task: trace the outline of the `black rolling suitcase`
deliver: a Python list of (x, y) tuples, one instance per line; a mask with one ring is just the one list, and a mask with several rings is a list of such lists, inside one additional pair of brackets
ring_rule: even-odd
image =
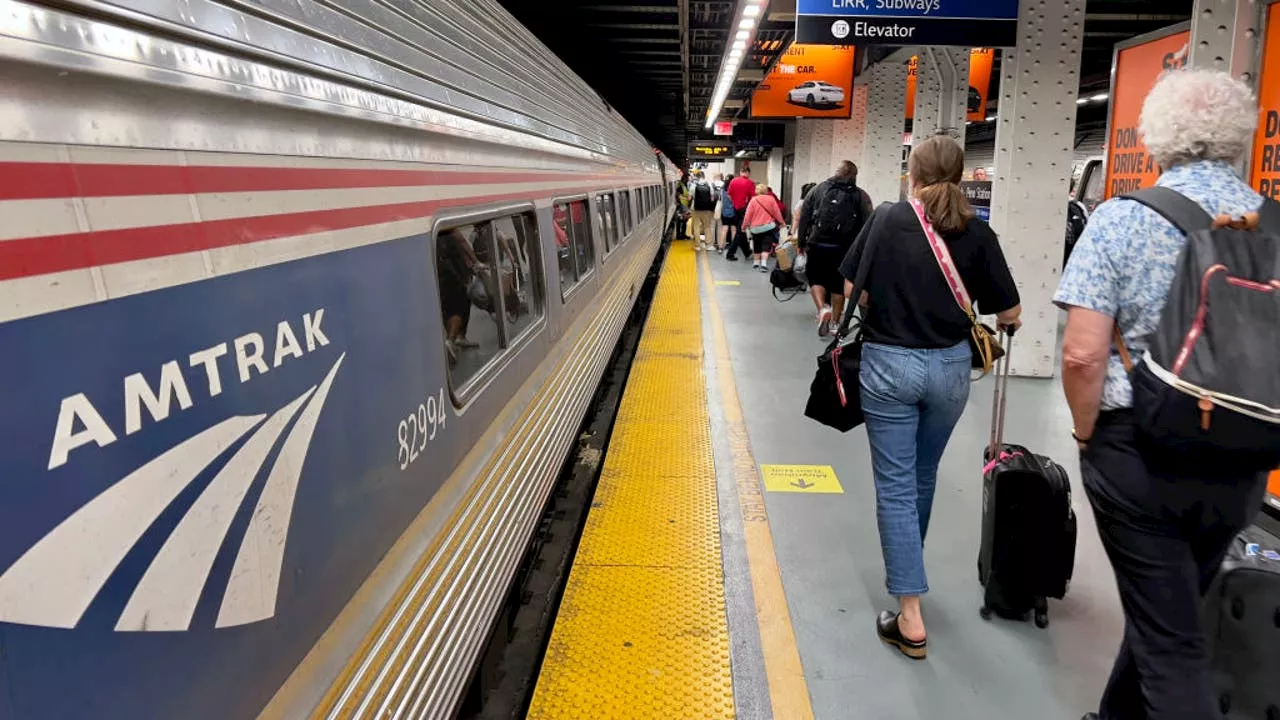
[[(1010, 366), (1010, 352), (997, 365), (990, 442), (984, 453), (981, 542), (978, 563), (979, 580), (985, 590), (981, 616), (988, 620), (993, 613), (1007, 619), (1025, 620), (1033, 610), (1037, 626), (1048, 626), (1047, 598), (1062, 598), (1066, 594), (1073, 571), (1077, 529), (1072, 503), (1070, 481), (1064, 469), (1050, 458), (1032, 453), (1028, 448), (1003, 443), (1005, 408)], [(1011, 350), (1011, 336), (1006, 347)]]
[(1275, 682), (1280, 673), (1280, 554), (1275, 553), (1280, 544), (1274, 537), (1251, 527), (1240, 535), (1229, 550), (1220, 574), (1206, 595), (1203, 622), (1211, 659), (1214, 686), (1222, 716), (1225, 720), (1272, 720), (1280, 716), (1280, 684)]

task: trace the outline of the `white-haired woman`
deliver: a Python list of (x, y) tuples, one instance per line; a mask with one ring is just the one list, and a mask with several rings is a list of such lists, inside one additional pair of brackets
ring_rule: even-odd
[[(1098, 712), (1085, 718), (1187, 720), (1220, 717), (1199, 617), (1202, 599), (1235, 535), (1251, 522), (1261, 505), (1265, 477), (1233, 477), (1229, 471), (1215, 470), (1213, 457), (1180, 457), (1176, 465), (1144, 447), (1136, 435), (1132, 409), (1132, 387), (1111, 337), (1117, 327), (1135, 358), (1147, 349), (1146, 337), (1155, 330), (1171, 286), (1177, 258), (1185, 243), (1185, 236), (1152, 209), (1128, 199), (1114, 199), (1098, 207), (1073, 252), (1054, 300), (1069, 311), (1063, 350), (1063, 384), (1074, 422), (1073, 435), (1080, 447), (1083, 484), (1094, 509), (1098, 530), (1114, 569), (1126, 622), (1121, 647)], [(1223, 72), (1190, 69), (1164, 74), (1147, 97), (1140, 118), (1140, 133), (1162, 173), (1156, 184), (1187, 196), (1212, 216), (1240, 217), (1259, 208), (1263, 199), (1239, 178), (1233, 166), (1249, 147), (1258, 114), (1250, 88)]]

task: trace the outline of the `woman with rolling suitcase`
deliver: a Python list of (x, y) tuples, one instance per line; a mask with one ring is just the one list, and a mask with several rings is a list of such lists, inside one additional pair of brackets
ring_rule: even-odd
[[(914, 659), (926, 656), (926, 631), (919, 598), (928, 591), (923, 554), (941, 456), (967, 402), (974, 355), (971, 343), (978, 331), (972, 301), (986, 314), (996, 314), (1001, 327), (1016, 328), (1020, 323), (1019, 295), (993, 230), (977, 218), (958, 185), (964, 169), (964, 152), (953, 139), (938, 135), (921, 143), (909, 157), (909, 175), (913, 190), (911, 200), (878, 208), (840, 267), (844, 278), (855, 279), (860, 263), (869, 263), (864, 314), (860, 397), (870, 443), (877, 499), (877, 516), (889, 594), (897, 600), (897, 612), (881, 612), (875, 624), (880, 639)], [(845, 282), (846, 295), (853, 294), (853, 282)], [(988, 371), (991, 357), (983, 359)]]

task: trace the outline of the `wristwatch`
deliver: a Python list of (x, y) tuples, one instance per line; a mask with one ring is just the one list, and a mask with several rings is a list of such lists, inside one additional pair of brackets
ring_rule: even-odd
[(1088, 444), (1092, 438), (1081, 438), (1077, 433), (1074, 428), (1071, 433), (1072, 438), (1078, 443), (1084, 444)]

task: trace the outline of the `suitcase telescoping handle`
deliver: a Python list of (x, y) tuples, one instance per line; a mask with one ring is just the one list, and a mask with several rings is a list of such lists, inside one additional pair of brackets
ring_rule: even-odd
[(989, 444), (989, 458), (998, 458), (1004, 443), (1005, 418), (1007, 402), (1007, 390), (1010, 373), (1014, 331), (1010, 329), (1002, 329), (1001, 336), (1003, 340), (1002, 344), (1005, 350), (1004, 356), (996, 362), (995, 372), (996, 376), (993, 400), (992, 420)]

